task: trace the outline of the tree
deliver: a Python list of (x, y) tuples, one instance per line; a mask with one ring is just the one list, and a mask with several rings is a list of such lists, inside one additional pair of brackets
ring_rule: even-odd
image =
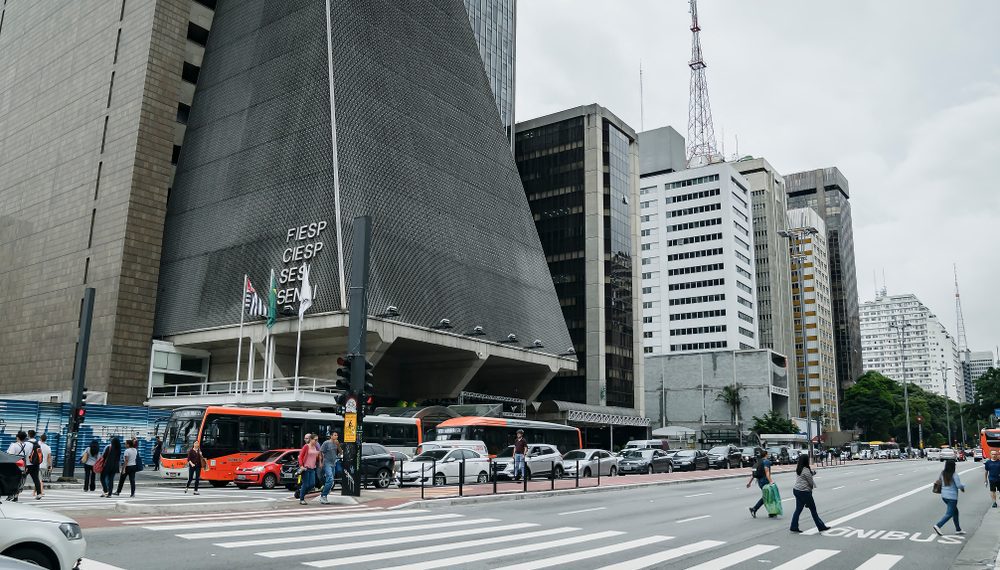
[(790, 434), (799, 433), (799, 429), (792, 420), (779, 416), (773, 409), (761, 417), (755, 416), (751, 417), (754, 422), (752, 430), (759, 435), (762, 434)]
[(724, 386), (720, 392), (716, 396), (716, 401), (723, 401), (726, 405), (730, 407), (731, 417), (731, 422), (735, 425), (738, 419), (742, 400), (745, 399), (741, 394), (744, 386), (738, 382), (733, 385)]
[(975, 388), (975, 416), (984, 420), (994, 415), (994, 410), (1000, 407), (1000, 370), (991, 367), (989, 370), (974, 382)]
[(856, 384), (844, 391), (844, 399), (841, 403), (841, 426), (846, 429), (858, 429), (864, 433), (868, 439), (888, 439), (896, 422), (896, 415), (902, 416), (902, 409), (893, 396), (897, 393), (902, 394), (902, 389), (899, 384), (875, 371), (869, 371), (857, 379)]

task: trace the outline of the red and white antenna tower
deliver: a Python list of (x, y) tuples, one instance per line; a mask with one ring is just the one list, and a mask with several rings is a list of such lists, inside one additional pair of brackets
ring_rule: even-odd
[(953, 265), (955, 278), (955, 295), (957, 336), (958, 348), (960, 354), (964, 354), (964, 352), (968, 350), (965, 325), (964, 320), (961, 303), (957, 275), (957, 266)]
[(717, 149), (705, 70), (707, 66), (703, 58), (699, 34), (700, 28), (698, 21), (697, 0), (690, 0), (692, 43), (692, 53), (689, 65), (691, 70), (690, 83), (687, 147), (687, 155), (689, 166), (701, 166), (721, 160)]

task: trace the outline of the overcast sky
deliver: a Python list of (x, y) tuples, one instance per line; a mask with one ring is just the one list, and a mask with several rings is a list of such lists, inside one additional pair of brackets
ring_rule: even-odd
[[(875, 274), (881, 287), (883, 269), (889, 294), (914, 293), (956, 334), (952, 264), (957, 263), (969, 348), (992, 351), (1000, 342), (1000, 88), (1000, 3), (992, 0), (948, 1), (887, 0), (842, 2), (751, 0), (703, 0), (698, 6), (716, 136), (728, 155), (746, 155), (763, 156), (782, 174), (836, 165), (850, 182), (860, 301), (875, 298)], [(669, 125), (687, 136), (690, 39), (687, 0), (518, 0), (516, 119), (525, 120), (582, 104), (601, 103), (638, 131)], [(640, 125), (639, 68), (641, 59), (644, 79), (644, 116)]]

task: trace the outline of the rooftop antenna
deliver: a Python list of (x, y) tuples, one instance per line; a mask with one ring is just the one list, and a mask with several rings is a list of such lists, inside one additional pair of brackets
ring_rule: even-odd
[(953, 264), (955, 291), (956, 323), (958, 348), (960, 354), (968, 349), (965, 325), (961, 304), (958, 280), (957, 275), (957, 265)]
[(704, 166), (719, 159), (709, 99), (706, 73), (700, 40), (700, 28), (698, 20), (697, 0), (689, 0), (691, 17), (692, 47), (691, 59), (688, 64), (691, 71), (689, 93), (689, 116), (688, 120), (687, 155), (689, 167)]
[(644, 131), (644, 106), (643, 83), (643, 75), (642, 62), (640, 57), (639, 64), (639, 70), (640, 104), (640, 132)]

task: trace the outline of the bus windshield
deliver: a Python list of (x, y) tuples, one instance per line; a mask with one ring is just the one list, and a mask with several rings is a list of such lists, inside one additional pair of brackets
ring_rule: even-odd
[(200, 411), (185, 411), (177, 410), (167, 423), (164, 436), (162, 456), (166, 458), (173, 458), (185, 456), (197, 439), (204, 412)]

